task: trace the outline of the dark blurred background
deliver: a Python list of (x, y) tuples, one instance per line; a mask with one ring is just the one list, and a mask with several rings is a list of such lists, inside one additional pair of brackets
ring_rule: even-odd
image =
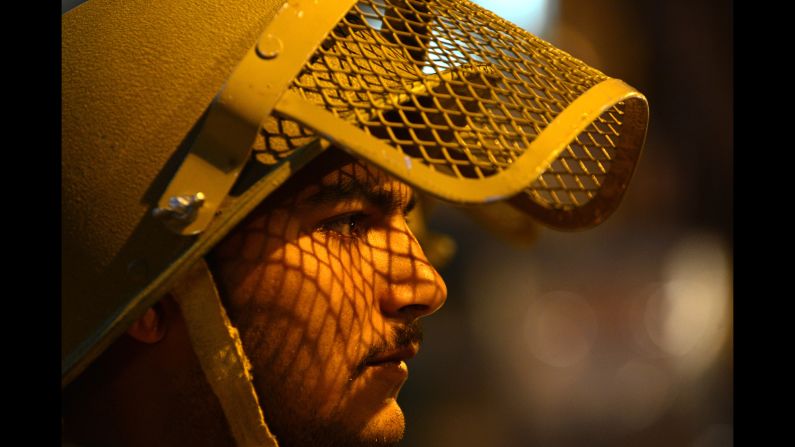
[(586, 232), (566, 233), (540, 228), (533, 244), (520, 244), (487, 234), (461, 210), (439, 204), (430, 218), (431, 229), (453, 236), (458, 254), (441, 271), (450, 289), (446, 307), (425, 321), (426, 337), (420, 355), (410, 364), (410, 378), (400, 394), (407, 416), (406, 446), (542, 446), (546, 447), (647, 446), (727, 447), (733, 445), (732, 270), (732, 174), (733, 146), (732, 9), (730, 1), (544, 0), (476, 1), (613, 77), (620, 78), (646, 95), (650, 104), (650, 123), (644, 151), (622, 205), (606, 223)]

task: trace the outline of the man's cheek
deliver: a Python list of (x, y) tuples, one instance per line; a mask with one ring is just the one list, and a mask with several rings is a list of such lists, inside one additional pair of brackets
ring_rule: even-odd
[[(334, 333), (328, 332), (321, 341), (318, 348), (332, 350), (337, 356), (343, 356), (346, 361), (345, 368), (352, 369), (363, 356), (372, 340), (366, 336), (370, 333), (373, 302), (373, 286), (372, 269), (367, 262), (359, 262), (357, 267), (350, 262), (351, 257), (360, 256), (354, 245), (335, 251), (335, 256), (331, 256), (329, 264), (319, 263), (317, 279), (318, 290), (314, 300), (327, 302), (327, 315), (322, 316), (318, 314), (315, 323), (321, 325), (327, 332), (333, 328)], [(350, 374), (349, 370), (344, 374)]]

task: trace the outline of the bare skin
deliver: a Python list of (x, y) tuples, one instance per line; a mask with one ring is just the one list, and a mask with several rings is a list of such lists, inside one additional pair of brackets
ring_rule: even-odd
[[(267, 422), (282, 446), (322, 445), (393, 445), (401, 439), (406, 425), (396, 398), (407, 376), (405, 362), (418, 352), (422, 336), (416, 320), (439, 309), (447, 297), (444, 283), (425, 257), (404, 218), (412, 203), (412, 189), (375, 168), (331, 150), (279, 190), (218, 244), (208, 259), (231, 320), (238, 328), (254, 371), (254, 382)], [(198, 368), (184, 332), (178, 308), (169, 299), (140, 319), (127, 333), (124, 359), (144, 364), (137, 369), (115, 368), (113, 384), (102, 391), (131, 410), (126, 420), (106, 424), (117, 432), (140, 432), (141, 426), (154, 426), (151, 435), (124, 445), (165, 445), (166, 436), (197, 435), (193, 445), (223, 445), (231, 440), (216, 400), (205, 383), (194, 379)], [(163, 379), (164, 372), (184, 381)], [(93, 417), (107, 417), (97, 408)], [(161, 399), (173, 399), (164, 408)], [(174, 423), (187, 418), (191, 424)], [(162, 354), (130, 354), (138, 351)], [(168, 386), (178, 389), (156, 390)]]

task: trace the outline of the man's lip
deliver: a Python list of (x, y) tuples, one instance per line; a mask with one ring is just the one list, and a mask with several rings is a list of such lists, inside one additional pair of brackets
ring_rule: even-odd
[(411, 345), (388, 351), (367, 362), (366, 361), (366, 366), (370, 366), (392, 362), (397, 363), (408, 360), (416, 355), (419, 349), (419, 344), (411, 344)]

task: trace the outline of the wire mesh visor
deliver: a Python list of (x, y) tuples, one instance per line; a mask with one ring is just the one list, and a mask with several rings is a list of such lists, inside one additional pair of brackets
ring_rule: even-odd
[[(275, 111), (277, 117), (263, 124), (264, 144), (255, 151), (259, 160), (280, 158), (307, 134), (304, 125), (347, 150), (382, 166), (398, 177), (434, 195), (451, 201), (476, 203), (504, 199), (549, 225), (564, 228), (586, 227), (599, 223), (617, 206), (631, 175), (645, 137), (648, 115), (645, 97), (622, 82), (612, 79), (493, 14), (471, 3), (445, 0), (417, 1), (360, 0), (327, 36), (293, 82)], [(299, 97), (327, 111), (285, 106)], [(287, 124), (285, 119), (297, 120), (302, 126)], [(328, 120), (328, 112), (339, 120)]]

